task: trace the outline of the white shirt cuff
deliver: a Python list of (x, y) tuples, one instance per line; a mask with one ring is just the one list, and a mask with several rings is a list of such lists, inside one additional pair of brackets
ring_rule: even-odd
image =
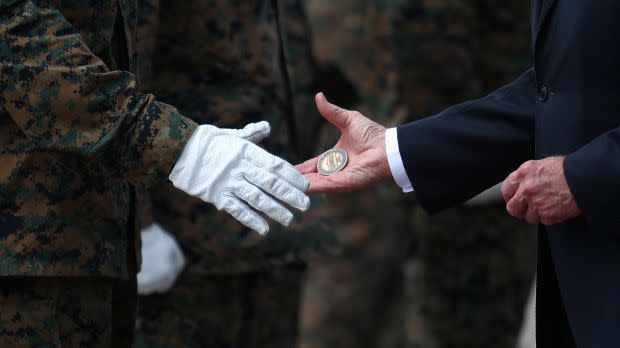
[(406, 193), (414, 191), (412, 185), (404, 167), (399, 148), (397, 128), (390, 128), (386, 130), (385, 139), (386, 150), (389, 166), (394, 179), (398, 185)]

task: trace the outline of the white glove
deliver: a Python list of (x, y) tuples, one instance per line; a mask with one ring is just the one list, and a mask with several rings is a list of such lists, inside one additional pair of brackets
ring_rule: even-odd
[(248, 124), (242, 129), (232, 129), (222, 128), (220, 129), (230, 135), (238, 137), (256, 144), (258, 143), (270, 135), (270, 124), (266, 121), (260, 121), (262, 122)]
[(287, 162), (269, 153), (239, 136), (245, 136), (253, 140), (259, 140), (269, 133), (269, 124), (265, 122), (247, 125), (243, 130), (226, 130), (208, 125), (199, 126), (189, 140), (169, 177), (176, 188), (215, 205), (217, 209), (225, 211), (246, 226), (262, 234), (267, 234), (270, 225), (253, 209), (260, 211), (283, 225), (288, 226), (293, 218), (293, 214), (275, 199), (279, 200), (304, 212), (309, 206), (310, 200), (304, 193), (310, 185), (302, 174)]
[(142, 295), (149, 295), (155, 292), (163, 293), (168, 291), (172, 286), (185, 265), (185, 259), (181, 250), (175, 239), (168, 233), (158, 223), (154, 223), (143, 229), (141, 233), (142, 245), (142, 262), (141, 271), (137, 274), (138, 293)]

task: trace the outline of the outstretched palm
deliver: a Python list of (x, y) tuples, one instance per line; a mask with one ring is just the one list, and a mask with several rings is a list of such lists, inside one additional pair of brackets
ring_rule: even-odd
[(343, 109), (328, 102), (322, 93), (316, 95), (316, 102), (318, 109), (322, 116), (337, 127), (341, 131), (341, 136), (335, 147), (343, 149), (349, 153), (349, 163), (342, 171), (330, 176), (323, 176), (317, 172), (318, 157), (309, 160), (296, 167), (310, 182), (308, 193), (319, 193), (351, 191), (369, 186), (390, 177), (390, 173), (385, 148), (385, 128), (365, 117), (358, 112)]

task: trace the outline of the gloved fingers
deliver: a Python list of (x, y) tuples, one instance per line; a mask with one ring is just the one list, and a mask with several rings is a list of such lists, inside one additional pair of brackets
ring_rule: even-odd
[(257, 232), (262, 235), (265, 235), (269, 230), (269, 226), (267, 222), (257, 213), (251, 208), (247, 205), (239, 200), (240, 199), (230, 198), (228, 202), (224, 205), (223, 210), (229, 214), (238, 221), (247, 227)]
[(169, 239), (169, 255), (171, 268), (175, 278), (177, 277), (180, 272), (181, 272), (185, 265), (185, 258), (182, 250), (180, 246), (176, 240), (172, 235), (168, 234), (167, 236)]
[(138, 293), (142, 295), (149, 295), (156, 291), (158, 287), (157, 287), (160, 283), (157, 278), (159, 274), (151, 272), (145, 272), (141, 271), (137, 276), (137, 281)]
[(177, 273), (181, 273), (181, 272), (185, 266), (186, 262), (185, 256), (179, 246), (173, 252), (171, 256), (171, 261)]
[(143, 248), (146, 246), (153, 245), (157, 244), (161, 239), (162, 235), (158, 227), (157, 223), (152, 223), (141, 230), (141, 239)]
[(168, 274), (153, 274), (152, 276), (146, 279), (143, 278), (141, 282), (139, 277), (138, 280), (138, 293), (140, 294), (147, 295), (155, 293), (164, 293), (170, 290), (174, 284), (176, 279), (176, 275)]
[(269, 217), (279, 223), (285, 226), (289, 226), (294, 217), (291, 212), (257, 187), (248, 182), (244, 182), (235, 186), (233, 192), (238, 197), (246, 202), (255, 209), (264, 213)]
[(241, 137), (246, 140), (256, 144), (264, 139), (269, 136), (271, 130), (270, 125), (267, 121), (260, 121), (262, 122), (248, 124), (242, 129), (242, 133)]
[(271, 154), (257, 146), (253, 146), (247, 148), (246, 156), (247, 160), (264, 169), (276, 175), (285, 180), (299, 190), (305, 192), (309, 186), (309, 182), (294, 166), (280, 158)]
[(260, 121), (262, 122), (248, 124), (242, 129), (221, 129), (231, 135), (239, 137), (256, 144), (264, 139), (269, 136), (270, 132), (270, 124), (266, 121)]
[[(185, 261), (182, 254), (174, 255), (163, 255), (151, 255), (150, 258), (152, 262), (143, 263), (145, 267), (137, 274), (138, 292), (140, 294), (147, 295), (156, 292), (162, 293), (168, 291), (173, 285), (184, 266)], [(154, 256), (159, 257), (169, 257), (169, 264), (163, 265), (153, 260)]]
[(306, 211), (310, 205), (310, 198), (303, 192), (278, 176), (271, 173), (266, 170), (258, 167), (254, 170), (244, 173), (244, 177), (250, 182), (264, 191), (276, 198), (299, 210)]

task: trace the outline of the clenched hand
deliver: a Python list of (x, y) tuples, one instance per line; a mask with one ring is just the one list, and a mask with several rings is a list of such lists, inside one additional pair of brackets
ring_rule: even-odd
[(565, 177), (563, 169), (564, 157), (550, 157), (545, 159), (525, 162), (521, 167), (507, 177), (502, 186), (502, 193), (507, 205), (508, 212), (514, 217), (523, 219), (532, 224), (554, 225), (581, 215), (581, 211), (570, 190)]

